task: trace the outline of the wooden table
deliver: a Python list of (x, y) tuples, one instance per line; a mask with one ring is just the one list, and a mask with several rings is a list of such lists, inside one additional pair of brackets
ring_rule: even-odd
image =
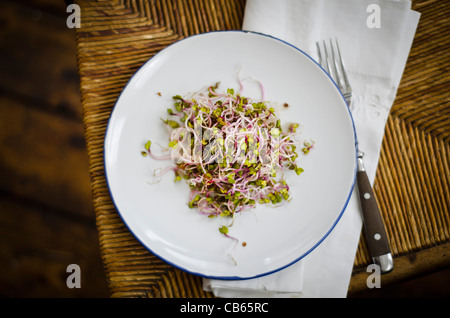
[[(191, 1), (163, 0), (94, 1), (78, 0), (81, 10), (81, 28), (77, 29), (78, 59), (82, 98), (84, 126), (90, 163), (90, 171), (101, 253), (112, 297), (212, 297), (213, 295), (202, 290), (201, 278), (174, 268), (153, 255), (138, 242), (123, 223), (112, 202), (106, 183), (103, 162), (103, 143), (108, 119), (119, 94), (133, 73), (153, 55), (174, 42), (190, 35), (216, 30), (240, 29), (245, 7), (245, 0), (195, 0)], [(450, 35), (448, 31), (450, 7), (448, 1), (413, 1), (413, 9), (421, 13), (421, 18), (399, 90), (387, 123), (374, 189), (386, 226), (396, 264), (395, 270), (382, 278), (382, 284), (387, 285), (450, 267), (450, 226), (449, 203), (450, 166), (449, 162), (450, 144), (449, 70), (450, 62)], [(365, 270), (370, 261), (363, 238), (361, 238), (354, 264), (354, 273), (349, 286), (349, 295), (356, 295), (367, 290), (366, 281), (368, 274)]]

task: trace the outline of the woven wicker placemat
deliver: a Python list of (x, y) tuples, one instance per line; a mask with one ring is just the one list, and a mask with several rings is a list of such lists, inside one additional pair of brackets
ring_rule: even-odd
[[(154, 256), (138, 242), (123, 223), (114, 206), (107, 187), (103, 162), (103, 145), (107, 123), (118, 96), (134, 72), (154, 54), (176, 41), (190, 35), (216, 30), (240, 29), (245, 7), (245, 0), (165, 0), (93, 1), (81, 0), (75, 2), (81, 6), (81, 28), (77, 29), (78, 57), (85, 131), (90, 164), (90, 171), (101, 253), (112, 297), (213, 297), (210, 293), (203, 291), (201, 278), (177, 269)], [(395, 257), (429, 248), (447, 242), (450, 234), (449, 193), (450, 112), (448, 91), (450, 74), (448, 19), (450, 6), (442, 1), (414, 1), (413, 8), (422, 14), (412, 49), (396, 99), (387, 123), (374, 190), (380, 206)], [(364, 240), (361, 239), (355, 261), (355, 270), (367, 266), (370, 262)]]

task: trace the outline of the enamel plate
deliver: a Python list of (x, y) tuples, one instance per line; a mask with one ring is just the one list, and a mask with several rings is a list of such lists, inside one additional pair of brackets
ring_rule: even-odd
[[(282, 269), (305, 257), (321, 243), (333, 229), (345, 210), (354, 185), (356, 169), (356, 137), (351, 115), (340, 91), (324, 70), (302, 51), (283, 41), (266, 35), (241, 31), (224, 31), (207, 33), (190, 37), (177, 42), (158, 53), (141, 67), (131, 79), (121, 94), (113, 110), (106, 133), (104, 154), (107, 182), (115, 205), (125, 224), (140, 242), (153, 253), (165, 261), (185, 271), (208, 278), (225, 279), (247, 279), (269, 274)], [(278, 107), (277, 112), (282, 124), (298, 122), (303, 128), (299, 137), (316, 142), (314, 148), (307, 156), (300, 153), (297, 162), (305, 171), (299, 176), (289, 169), (284, 177), (290, 188), (292, 200), (283, 206), (275, 208), (258, 204), (254, 209), (237, 214), (233, 226), (229, 228), (229, 234), (238, 239), (239, 243), (222, 235), (218, 228), (231, 223), (230, 219), (222, 217), (209, 218), (188, 207), (189, 186), (183, 182), (174, 183), (174, 174), (171, 170), (155, 183), (154, 171), (173, 165), (172, 161), (155, 160), (141, 155), (145, 142), (151, 140), (153, 153), (163, 154), (169, 139), (169, 132), (161, 120), (167, 118), (167, 108), (173, 107), (172, 96), (192, 94), (220, 81), (219, 91), (226, 91), (228, 87), (238, 91), (243, 83), (241, 95), (257, 100), (261, 99), (282, 105), (286, 102), (290, 107)]]

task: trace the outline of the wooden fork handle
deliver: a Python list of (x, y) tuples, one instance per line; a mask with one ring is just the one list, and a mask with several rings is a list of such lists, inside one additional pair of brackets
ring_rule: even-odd
[(358, 189), (363, 218), (365, 235), (368, 248), (374, 263), (380, 266), (381, 273), (385, 273), (390, 272), (393, 268), (393, 261), (389, 242), (379, 208), (370, 183), (365, 170), (362, 164), (362, 157), (361, 162), (358, 166), (357, 179)]

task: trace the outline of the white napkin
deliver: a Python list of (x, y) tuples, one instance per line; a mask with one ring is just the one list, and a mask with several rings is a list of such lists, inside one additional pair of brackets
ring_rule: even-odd
[[(268, 34), (288, 42), (299, 48), (317, 60), (316, 41), (338, 38), (339, 43), (354, 95), (352, 110), (360, 150), (365, 153), (365, 166), (370, 182), (374, 182), (386, 121), (398, 88), (418, 23), (420, 14), (411, 10), (411, 2), (407, 0), (341, 0), (337, 1), (317, 0), (247, 0), (243, 25), (243, 29)], [(333, 231), (317, 248), (299, 262), (279, 272), (260, 278), (238, 281), (228, 281), (203, 279), (203, 288), (219, 297), (346, 297), (362, 226), (362, 221), (357, 193), (355, 188), (344, 214)]]

